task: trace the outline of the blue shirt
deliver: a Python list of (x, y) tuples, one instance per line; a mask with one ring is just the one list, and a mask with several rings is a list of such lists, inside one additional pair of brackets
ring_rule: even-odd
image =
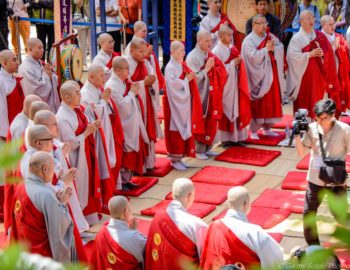
[(314, 16), (315, 17), (314, 28), (315, 29), (317, 30), (321, 28), (320, 21), (320, 14), (319, 10), (316, 5), (311, 4), (306, 8), (303, 3), (298, 6), (298, 10), (293, 20), (292, 24), (292, 28), (295, 29), (299, 29), (300, 27), (300, 22), (299, 24), (300, 16), (301, 12), (302, 12), (305, 10), (307, 10), (311, 12)]

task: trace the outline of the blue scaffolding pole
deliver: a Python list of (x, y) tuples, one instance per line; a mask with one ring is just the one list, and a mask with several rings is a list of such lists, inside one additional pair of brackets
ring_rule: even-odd
[[(92, 0), (90, 0), (90, 20), (91, 24), (90, 24), (91, 44), (91, 49), (90, 56), (92, 60), (96, 55), (97, 53), (97, 33), (96, 28), (97, 30), (96, 23), (96, 14), (95, 5), (95, 0)], [(106, 32), (106, 19), (105, 4), (105, 0), (96, 0), (96, 1), (99, 1), (100, 7), (101, 28), (102, 32)]]
[(152, 45), (157, 58), (158, 58), (158, 6), (158, 0), (143, 0), (142, 3), (142, 19), (146, 24), (147, 25), (152, 27), (148, 27), (150, 31), (149, 31), (147, 39)]

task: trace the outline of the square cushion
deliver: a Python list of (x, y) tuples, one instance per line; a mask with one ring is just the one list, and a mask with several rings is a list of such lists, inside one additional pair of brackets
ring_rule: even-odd
[(290, 171), (285, 178), (282, 183), (281, 187), (282, 189), (291, 190), (299, 190), (304, 191), (307, 189), (307, 185), (308, 183), (306, 179), (307, 176), (307, 172), (294, 171)]
[(171, 172), (173, 168), (171, 165), (171, 161), (168, 159), (164, 157), (157, 157), (155, 163), (155, 165), (154, 170), (148, 170), (146, 174), (146, 175), (150, 176), (159, 177), (163, 177), (170, 173)]
[(157, 141), (155, 145), (155, 150), (156, 154), (160, 154), (167, 155), (168, 153), (166, 148), (165, 139), (161, 139)]
[(136, 188), (128, 191), (117, 190), (113, 192), (116, 195), (130, 196), (137, 197), (139, 196), (151, 188), (158, 183), (158, 178), (152, 177), (141, 177), (137, 176), (139, 177), (133, 177), (131, 181), (131, 182), (140, 186)]
[(277, 136), (268, 136), (262, 135), (262, 131), (260, 130), (258, 133), (258, 135), (260, 139), (256, 140), (257, 139), (252, 139), (250, 138), (250, 134), (249, 132), (249, 136), (245, 142), (249, 144), (261, 145), (272, 146), (276, 146), (282, 141), (286, 138), (285, 132), (283, 131), (275, 131), (273, 132), (280, 134)]
[(302, 158), (296, 166), (297, 169), (302, 170), (308, 170), (309, 168), (310, 158), (310, 154), (308, 154)]
[(283, 117), (280, 122), (274, 124), (272, 128), (277, 129), (286, 129), (286, 128), (288, 125), (290, 129), (292, 129), (293, 121), (294, 120), (293, 115), (283, 115)]

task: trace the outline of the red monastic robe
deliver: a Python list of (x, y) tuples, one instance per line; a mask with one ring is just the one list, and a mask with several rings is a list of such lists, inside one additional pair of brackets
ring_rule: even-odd
[(235, 47), (240, 51), (241, 51), (241, 47), (243, 42), (244, 36), (238, 32), (236, 28), (232, 22), (225, 13), (221, 13), (221, 21), (210, 31), (213, 33), (217, 33), (215, 32), (219, 31), (221, 25), (227, 22), (229, 27), (233, 30), (233, 38)]
[[(251, 110), (252, 118), (256, 119), (263, 118), (265, 119), (270, 118), (279, 118), (283, 116), (282, 106), (279, 105), (282, 104), (282, 99), (280, 89), (278, 73), (276, 61), (273, 52), (269, 52), (269, 54), (271, 61), (273, 73), (273, 79), (271, 87), (269, 91), (261, 99), (257, 100), (251, 100)], [(267, 41), (272, 39), (269, 33), (267, 33), (266, 37), (258, 47), (258, 50), (265, 48)]]
[[(123, 158), (122, 167), (128, 169), (141, 175), (143, 174), (144, 166), (145, 161), (148, 154), (148, 147), (146, 143), (144, 141), (141, 133), (140, 131), (139, 140), (139, 150), (138, 152), (134, 151), (126, 152), (123, 153)], [(144, 117), (144, 105), (142, 100), (140, 96), (138, 95), (137, 94), (137, 99), (141, 112), (142, 117)], [(125, 81), (126, 85), (126, 89), (124, 95), (124, 97), (129, 94), (131, 83), (127, 80)]]
[(259, 257), (236, 236), (221, 220), (217, 220), (212, 223), (209, 227), (208, 233), (206, 239), (201, 259), (201, 267), (205, 270), (219, 270), (223, 266), (229, 264), (234, 264), (238, 262), (244, 265), (246, 270), (253, 269), (252, 266), (259, 266), (260, 262)]
[[(238, 121), (240, 129), (245, 128), (249, 124), (251, 120), (250, 97), (248, 83), (247, 74), (243, 60), (239, 65), (238, 76), (238, 80), (239, 102), (239, 116)], [(219, 129), (223, 131), (234, 132), (234, 124), (229, 120), (224, 113), (219, 123)], [(229, 58), (226, 60), (225, 64), (228, 64), (240, 55), (238, 50), (234, 45), (231, 49)]]
[(166, 211), (161, 211), (156, 214), (151, 224), (146, 245), (145, 266), (145, 270), (162, 270), (166, 269), (177, 270), (183, 270), (183, 264), (193, 263), (191, 264), (198, 264), (199, 262), (198, 254), (196, 245), (184, 234), (179, 230)]
[[(341, 107), (340, 108), (341, 111), (345, 113), (346, 109), (350, 108), (350, 68), (349, 49), (346, 41), (342, 35), (337, 33), (335, 33), (336, 37), (340, 39), (340, 44), (338, 48), (335, 53), (339, 63), (338, 72), (338, 77), (340, 85), (340, 90), (338, 102), (340, 102)], [(337, 102), (334, 98), (333, 96), (332, 98)]]
[(315, 30), (316, 38), (310, 42), (307, 46), (302, 49), (302, 52), (309, 52), (316, 48), (320, 47), (323, 51), (324, 55), (322, 58), (318, 57), (310, 58), (308, 65), (302, 79), (298, 96), (294, 103), (294, 112), (301, 108), (307, 109), (311, 118), (315, 117), (313, 110), (315, 103), (324, 98), (324, 95), (327, 91), (331, 98), (336, 95), (339, 90), (339, 84), (338, 77), (336, 73), (336, 64), (332, 47), (325, 35), (319, 31)]
[[(212, 69), (208, 72), (209, 84), (209, 101), (207, 115), (203, 120), (204, 124), (204, 135), (195, 135), (195, 140), (203, 144), (211, 145), (214, 141), (218, 126), (218, 122), (222, 117), (223, 113), (222, 102), (223, 90), (227, 80), (227, 73), (224, 65), (219, 58), (210, 52), (208, 52), (208, 58), (212, 57), (215, 59), (215, 63)], [(201, 68), (204, 69), (204, 66)]]
[(95, 239), (94, 246), (91, 259), (91, 264), (94, 270), (114, 269), (117, 270), (121, 269), (124, 270), (140, 270), (142, 269), (141, 265), (134, 256), (125, 250), (113, 239), (108, 231), (106, 222), (102, 228), (97, 235)]
[[(197, 135), (203, 134), (204, 130), (203, 121), (203, 115), (200, 97), (198, 88), (195, 78), (188, 84), (190, 85), (191, 99), (191, 111), (187, 112), (192, 114), (192, 136), (188, 139), (185, 142), (178, 131), (170, 131), (170, 126), (171, 112), (166, 90), (164, 92), (163, 99), (164, 121), (164, 129), (166, 145), (167, 150), (170, 154), (179, 155), (186, 155), (191, 157), (195, 157), (195, 151), (194, 134), (199, 134)], [(180, 79), (184, 80), (187, 74), (193, 71), (183, 61), (182, 65), (183, 69)]]
[(106, 66), (108, 69), (112, 69), (112, 63), (114, 58), (118, 56), (121, 56), (121, 53), (117, 52), (114, 52), (113, 50), (112, 55), (112, 56), (110, 60), (106, 65)]
[(7, 96), (7, 101), (8, 115), (9, 125), (16, 116), (18, 114), (22, 111), (23, 108), (24, 96), (23, 90), (20, 81), (24, 78), (20, 77), (16, 77), (16, 85), (13, 91)]

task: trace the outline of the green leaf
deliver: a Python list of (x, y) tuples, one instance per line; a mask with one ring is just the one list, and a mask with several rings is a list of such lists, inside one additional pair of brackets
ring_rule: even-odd
[(20, 258), (20, 254), (23, 250), (22, 246), (21, 246), (18, 244), (12, 244), (10, 247), (5, 250), (4, 251), (1, 255), (0, 253), (0, 261), (1, 269), (6, 270), (18, 269), (17, 268), (17, 262), (18, 262)]
[(335, 231), (332, 236), (339, 240), (343, 243), (347, 245), (350, 250), (350, 228), (348, 228), (341, 226), (337, 226)]
[(348, 216), (348, 205), (347, 194), (345, 193), (341, 195), (337, 195), (333, 193), (329, 192), (327, 192), (328, 201), (328, 205), (336, 220), (341, 224), (346, 224)]

